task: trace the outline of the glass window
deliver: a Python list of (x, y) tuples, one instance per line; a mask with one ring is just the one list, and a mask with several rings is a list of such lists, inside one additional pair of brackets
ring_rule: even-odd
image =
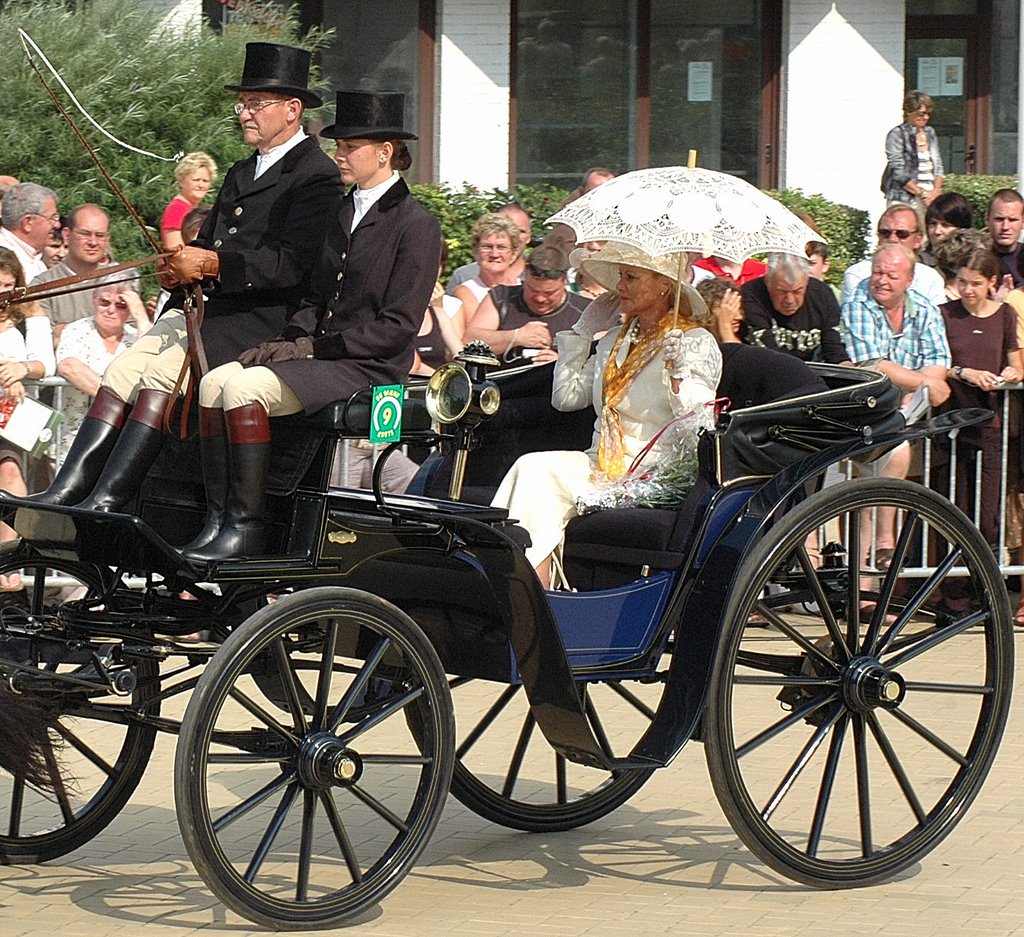
[(701, 0), (684, 4), (669, 0), (651, 0), (651, 106), (650, 165), (686, 165), (689, 149), (696, 149), (698, 166), (726, 171), (757, 184), (760, 124), (762, 4), (753, 0)]
[(321, 53), (320, 62), (322, 76), (331, 88), (341, 90), (382, 90), (405, 92), (405, 127), (416, 132), (419, 97), (418, 79), (419, 59), (419, 4), (398, 0), (376, 0), (373, 4), (348, 2), (323, 4), (323, 28), (335, 30), (335, 37), (331, 45)]
[(992, 16), (991, 96), (992, 108), (992, 139), (990, 172), (998, 174), (1016, 175), (1017, 170), (1018, 98), (1018, 78), (1019, 0), (994, 0)]
[(588, 167), (605, 166), (618, 173), (634, 166), (635, 82), (635, 0), (591, 0), (584, 9), (554, 10), (546, 0), (519, 0), (516, 30), (517, 178), (521, 183), (546, 182), (572, 190)]

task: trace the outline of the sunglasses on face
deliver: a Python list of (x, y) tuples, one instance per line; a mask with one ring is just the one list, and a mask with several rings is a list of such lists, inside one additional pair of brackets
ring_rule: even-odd
[(542, 269), (532, 264), (527, 264), (526, 268), (530, 275), (537, 278), (555, 280), (565, 277), (565, 271), (547, 269), (549, 270)]
[(880, 238), (885, 239), (895, 236), (898, 239), (902, 241), (916, 234), (918, 232), (899, 229), (879, 228), (878, 233)]

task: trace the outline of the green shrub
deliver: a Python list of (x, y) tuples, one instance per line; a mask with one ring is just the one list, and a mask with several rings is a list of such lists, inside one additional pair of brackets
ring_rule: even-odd
[(533, 237), (535, 242), (550, 230), (545, 220), (557, 211), (568, 192), (544, 184), (515, 186), (511, 189), (493, 189), (482, 191), (471, 185), (455, 188), (445, 184), (428, 183), (411, 185), (412, 193), (438, 220), (449, 249), (448, 274), (456, 268), (473, 260), (470, 249), (472, 225), (481, 215), (511, 202), (519, 202), (531, 216)]
[(870, 235), (870, 219), (867, 212), (844, 205), (833, 203), (820, 194), (807, 195), (799, 189), (785, 189), (767, 192), (795, 212), (809, 214), (828, 243), (831, 257), (831, 267), (826, 279), (836, 286), (841, 285), (843, 272), (851, 265), (864, 257), (868, 249), (868, 239)]
[[(19, 26), (30, 35), (88, 111), (108, 132), (132, 145), (166, 157), (201, 149), (213, 156), (222, 172), (251, 152), (242, 141), (237, 118), (232, 112), (233, 93), (222, 90), (225, 84), (237, 82), (243, 67), (245, 42), (262, 38), (315, 48), (326, 39), (322, 32), (299, 35), (297, 15), (268, 8), (252, 23), (217, 33), (208, 28), (176, 32), (156, 28), (159, 22), (140, 10), (139, 0), (92, 0), (88, 3), (67, 4), (61, 0), (13, 0), (0, 9), (0, 58), (5, 64), (0, 90), (0, 136), (4, 141), (0, 172), (49, 186), (57, 192), (62, 214), (82, 202), (96, 202), (111, 215), (112, 247), (123, 260), (153, 252), (50, 99), (28, 63), (17, 32)], [(122, 191), (155, 233), (164, 208), (176, 192), (173, 173), (174, 164), (135, 154), (109, 141), (74, 108), (44, 66), (39, 67)]]
[(1017, 189), (1017, 177), (1006, 175), (946, 175), (943, 180), (943, 191), (960, 193), (967, 199), (971, 206), (974, 225), (980, 228), (984, 226), (987, 207), (992, 194), (999, 189), (1006, 188)]

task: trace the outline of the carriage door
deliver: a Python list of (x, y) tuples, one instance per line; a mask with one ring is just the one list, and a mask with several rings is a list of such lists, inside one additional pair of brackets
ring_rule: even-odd
[(989, 56), (991, 3), (986, 0), (958, 0), (943, 2), (936, 0), (907, 0), (905, 88), (924, 91), (934, 99), (931, 123), (937, 134), (946, 174), (983, 173), (989, 171)]

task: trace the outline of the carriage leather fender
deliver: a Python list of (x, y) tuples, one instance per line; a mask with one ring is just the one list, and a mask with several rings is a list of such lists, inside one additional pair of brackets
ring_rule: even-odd
[(673, 655), (663, 697), (655, 718), (633, 755), (668, 765), (699, 728), (724, 627), (728, 624), (725, 615), (742, 561), (768, 529), (773, 512), (789, 503), (793, 495), (838, 461), (899, 443), (948, 433), (992, 418), (991, 410), (967, 409), (945, 414), (894, 432), (867, 439), (851, 440), (800, 460), (761, 486), (708, 553), (684, 599), (677, 621), (681, 622), (678, 642), (684, 652)]

